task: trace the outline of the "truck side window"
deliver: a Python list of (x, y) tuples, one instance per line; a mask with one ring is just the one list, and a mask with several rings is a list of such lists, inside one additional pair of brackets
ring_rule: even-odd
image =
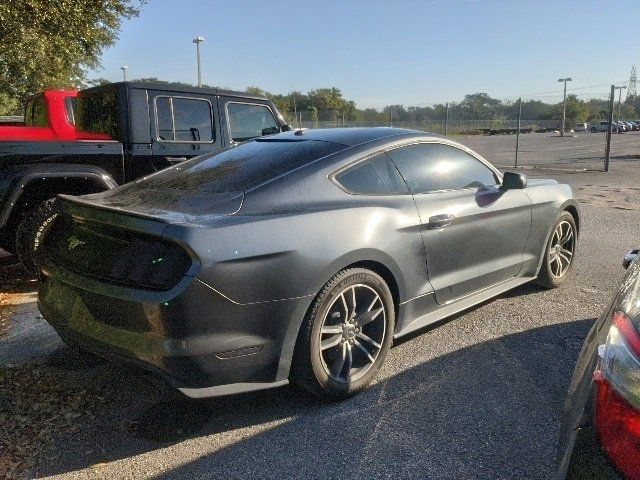
[(280, 129), (276, 120), (270, 108), (265, 105), (231, 102), (226, 104), (230, 135), (232, 140), (236, 142), (240, 142), (252, 139), (257, 137), (279, 133)]
[(209, 143), (214, 140), (212, 110), (210, 102), (203, 99), (180, 97), (168, 97), (158, 96), (156, 100), (157, 137), (161, 141), (182, 142), (187, 143), (202, 142)]
[(32, 127), (48, 127), (48, 111), (46, 102), (44, 96), (40, 95), (30, 98), (26, 104), (25, 113), (25, 125)]

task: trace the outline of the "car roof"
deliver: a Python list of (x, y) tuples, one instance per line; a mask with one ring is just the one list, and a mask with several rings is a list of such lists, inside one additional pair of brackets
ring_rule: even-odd
[(86, 89), (82, 91), (99, 91), (106, 88), (118, 88), (122, 87), (126, 88), (156, 90), (198, 94), (217, 95), (237, 97), (258, 100), (269, 100), (266, 96), (246, 92), (242, 92), (220, 89), (216, 87), (199, 87), (159, 81), (135, 81), (107, 83)]
[(356, 127), (354, 128), (301, 129), (298, 129), (259, 139), (257, 141), (301, 141), (308, 140), (323, 141), (341, 144), (348, 146), (355, 146), (377, 140), (399, 136), (418, 136), (422, 138), (445, 139), (439, 135), (421, 131), (407, 129), (388, 127)]

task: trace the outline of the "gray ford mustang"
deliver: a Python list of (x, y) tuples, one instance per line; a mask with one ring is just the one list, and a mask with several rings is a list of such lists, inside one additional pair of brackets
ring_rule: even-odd
[(572, 269), (579, 229), (578, 207), (569, 186), (550, 180), (529, 180), (517, 173), (502, 174), (473, 151), (446, 138), (422, 132), (389, 128), (356, 129), (300, 130), (258, 139), (213, 155), (202, 156), (107, 192), (80, 197), (60, 196), (59, 210), (44, 237), (39, 302), (41, 313), (67, 343), (109, 358), (130, 362), (155, 371), (190, 397), (206, 397), (275, 387), (292, 381), (315, 394), (338, 397), (365, 389), (384, 361), (393, 340), (534, 279), (546, 287), (560, 286)]

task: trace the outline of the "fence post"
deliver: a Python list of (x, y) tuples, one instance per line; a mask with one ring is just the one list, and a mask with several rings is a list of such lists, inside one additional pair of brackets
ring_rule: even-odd
[(444, 130), (444, 134), (446, 137), (448, 133), (448, 129), (449, 111), (449, 104), (447, 101), (446, 105), (445, 120)]
[(611, 144), (612, 130), (613, 113), (615, 94), (615, 85), (611, 85), (611, 90), (609, 102), (608, 117), (607, 116), (608, 126), (606, 138), (606, 144), (604, 164), (604, 172), (608, 172), (609, 168)]
[(519, 139), (521, 127), (522, 104), (522, 101), (521, 96), (518, 101), (518, 115), (517, 126), (516, 139), (515, 158), (515, 162), (514, 167), (517, 167), (518, 165), (519, 143)]

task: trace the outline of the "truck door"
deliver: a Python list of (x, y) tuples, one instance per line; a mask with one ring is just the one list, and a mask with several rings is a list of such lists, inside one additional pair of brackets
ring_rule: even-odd
[(242, 100), (238, 98), (220, 96), (220, 107), (223, 111), (226, 122), (225, 136), (226, 146), (234, 145), (257, 137), (279, 133), (281, 128), (276, 118), (275, 113), (268, 104), (261, 103), (257, 100), (253, 101)]
[(208, 95), (159, 91), (149, 91), (149, 109), (152, 144), (152, 170), (157, 171), (196, 156), (220, 150), (222, 146), (220, 131), (216, 121), (217, 116), (217, 98), (213, 95)]

